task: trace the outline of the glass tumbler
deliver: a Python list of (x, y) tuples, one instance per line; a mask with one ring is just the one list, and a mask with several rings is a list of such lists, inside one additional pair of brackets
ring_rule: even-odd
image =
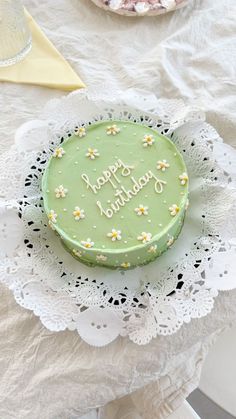
[(23, 6), (20, 0), (0, 0), (0, 66), (8, 66), (16, 63), (24, 58), (31, 48), (31, 36), (29, 28), (26, 19)]

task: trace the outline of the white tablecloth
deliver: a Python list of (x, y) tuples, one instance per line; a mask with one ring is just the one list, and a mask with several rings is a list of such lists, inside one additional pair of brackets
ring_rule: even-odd
[[(176, 335), (169, 337), (159, 337), (146, 346), (140, 347), (125, 339), (119, 339), (107, 347), (99, 349), (93, 348), (83, 343), (75, 332), (52, 333), (45, 329), (33, 314), (17, 306), (10, 292), (1, 285), (0, 326), (0, 417), (4, 419), (69, 419), (76, 418), (97, 407), (109, 404), (100, 411), (100, 419), (161, 419), (167, 417), (197, 385), (202, 364), (208, 349), (218, 332), (236, 319), (236, 291), (220, 293), (211, 315), (184, 326)], [(215, 126), (226, 142), (235, 145), (236, 119), (236, 85), (235, 80), (236, 34), (236, 0), (193, 0), (187, 8), (161, 17), (132, 19), (104, 13), (87, 0), (25, 0), (25, 4), (42, 28), (64, 56), (78, 72), (87, 85), (100, 85), (106, 81), (118, 88), (136, 87), (154, 92), (159, 97), (182, 98), (188, 102), (194, 101), (206, 111), (208, 121)], [(50, 99), (61, 96), (63, 92), (32, 86), (2, 84), (0, 86), (0, 143), (1, 151), (8, 149), (13, 142), (15, 129), (23, 122), (36, 118), (43, 105)]]

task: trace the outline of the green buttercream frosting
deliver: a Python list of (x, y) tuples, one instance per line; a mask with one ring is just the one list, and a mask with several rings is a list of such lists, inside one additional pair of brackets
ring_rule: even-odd
[(42, 184), (44, 203), (50, 226), (58, 232), (67, 250), (81, 261), (90, 265), (97, 265), (125, 269), (148, 263), (153, 260), (174, 243), (181, 229), (184, 219), (188, 193), (188, 179), (186, 167), (182, 157), (171, 140), (147, 126), (127, 121), (103, 121), (84, 127), (76, 128), (75, 134), (65, 140), (54, 152), (45, 171)]

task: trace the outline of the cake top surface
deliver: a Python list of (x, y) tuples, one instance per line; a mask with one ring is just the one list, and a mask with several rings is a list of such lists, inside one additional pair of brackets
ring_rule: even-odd
[(182, 157), (171, 140), (146, 126), (132, 122), (116, 121), (103, 121), (84, 127), (77, 128), (74, 135), (65, 140), (54, 152), (44, 173), (42, 185), (45, 209), (50, 222), (63, 238), (84, 248), (106, 250), (106, 252), (133, 248), (154, 240), (166, 233), (174, 221), (175, 215), (186, 205), (188, 190), (188, 180), (185, 164)]

